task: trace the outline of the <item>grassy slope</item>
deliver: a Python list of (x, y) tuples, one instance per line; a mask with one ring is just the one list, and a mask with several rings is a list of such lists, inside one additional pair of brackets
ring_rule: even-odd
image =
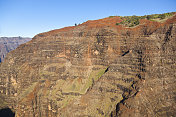
[[(116, 23), (116, 25), (123, 25), (129, 27), (133, 27), (139, 25), (140, 22), (138, 21), (141, 19), (146, 19), (152, 21), (157, 21), (161, 22), (173, 16), (174, 16), (174, 15), (176, 12), (170, 12), (172, 13), (157, 14), (148, 15), (142, 16), (134, 16), (136, 15), (130, 16), (125, 16), (120, 18), (123, 20), (123, 21), (119, 23)], [(110, 18), (112, 17), (114, 16), (110, 16)]]

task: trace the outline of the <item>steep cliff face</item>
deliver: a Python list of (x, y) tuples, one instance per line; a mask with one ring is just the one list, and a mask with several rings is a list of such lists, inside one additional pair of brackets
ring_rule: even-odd
[(3, 61), (7, 53), (15, 49), (21, 44), (23, 44), (31, 40), (31, 38), (27, 38), (17, 37), (0, 37), (0, 63)]
[(17, 117), (31, 116), (42, 117), (53, 117), (58, 116), (65, 117), (92, 116), (90, 117), (101, 116), (134, 116), (138, 117), (145, 116), (175, 116), (176, 102), (175, 98), (176, 96), (175, 62), (176, 54), (176, 16), (174, 16), (164, 22), (160, 22), (150, 21), (145, 19), (141, 20), (139, 25), (131, 28), (120, 25), (114, 25), (123, 20), (119, 17), (108, 18), (92, 21), (88, 21), (80, 25), (73, 27), (69, 27), (39, 34), (34, 37), (33, 40), (20, 46), (14, 51), (10, 52), (5, 60), (0, 67), (0, 77), (1, 83), (0, 87), (1, 95), (9, 98), (3, 98), (9, 107), (14, 109)]

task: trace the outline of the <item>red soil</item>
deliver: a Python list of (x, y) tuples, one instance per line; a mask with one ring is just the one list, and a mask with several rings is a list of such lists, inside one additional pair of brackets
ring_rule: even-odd
[(116, 23), (118, 23), (122, 21), (122, 19), (121, 18), (117, 16), (104, 18), (103, 19), (95, 20), (90, 20), (81, 24), (77, 26), (73, 26), (65, 27), (60, 29), (52, 30), (51, 31), (38, 34), (37, 36), (41, 36), (54, 35), (60, 32), (66, 32), (74, 29), (75, 28), (83, 26), (86, 26), (87, 29), (96, 28), (107, 27), (107, 26), (116, 28), (119, 31), (125, 30), (129, 30), (135, 33), (139, 33), (139, 31), (142, 27), (146, 26), (152, 30), (156, 30), (158, 27), (169, 24), (176, 22), (176, 15), (172, 16), (174, 17), (168, 19), (164, 22), (163, 23), (155, 21), (151, 21), (144, 19), (140, 20), (140, 24), (138, 26), (130, 28), (128, 27), (124, 27), (121, 25), (116, 25)]

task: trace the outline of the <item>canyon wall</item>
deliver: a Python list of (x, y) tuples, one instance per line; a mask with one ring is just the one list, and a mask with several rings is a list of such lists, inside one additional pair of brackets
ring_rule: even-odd
[(176, 70), (175, 62), (176, 56), (176, 16), (173, 17), (163, 22), (150, 21), (145, 19), (141, 20), (139, 25), (131, 28), (115, 24), (123, 19), (119, 17), (105, 18), (100, 20), (88, 21), (77, 26), (54, 30), (36, 35), (30, 42), (21, 45), (15, 50), (9, 53), (4, 62), (0, 66), (0, 83), (1, 98), (5, 104), (7, 106), (15, 111), (15, 117), (22, 117), (28, 116), (39, 117), (100, 117), (109, 116), (113, 117), (118, 116), (124, 117), (131, 116), (139, 117), (144, 116), (172, 116), (176, 115), (176, 78), (175, 80)]

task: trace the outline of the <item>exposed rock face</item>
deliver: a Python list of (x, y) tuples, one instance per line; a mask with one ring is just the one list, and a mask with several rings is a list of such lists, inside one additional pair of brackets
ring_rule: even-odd
[(131, 116), (139, 117), (144, 116), (172, 116), (176, 115), (176, 86), (176, 81), (175, 77), (176, 73), (175, 67), (176, 51), (176, 16), (175, 16), (162, 23), (145, 20), (140, 20), (140, 25), (132, 28), (124, 27), (120, 25), (116, 26), (115, 23), (122, 21), (119, 17), (107, 18), (94, 21), (89, 21), (74, 27), (70, 27), (39, 34), (34, 37), (33, 40), (20, 46), (14, 51), (10, 52), (5, 60), (0, 67), (0, 74), (1, 84), (0, 89), (2, 96), (7, 96), (9, 97), (4, 99), (10, 108), (13, 108), (17, 117), (31, 116), (42, 117), (53, 117), (57, 116), (66, 117), (77, 117), (116, 116), (120, 116), (124, 117)]
[(0, 61), (1, 63), (4, 59), (7, 53), (15, 49), (21, 44), (23, 44), (31, 40), (31, 38), (27, 38), (17, 37), (0, 37)]

